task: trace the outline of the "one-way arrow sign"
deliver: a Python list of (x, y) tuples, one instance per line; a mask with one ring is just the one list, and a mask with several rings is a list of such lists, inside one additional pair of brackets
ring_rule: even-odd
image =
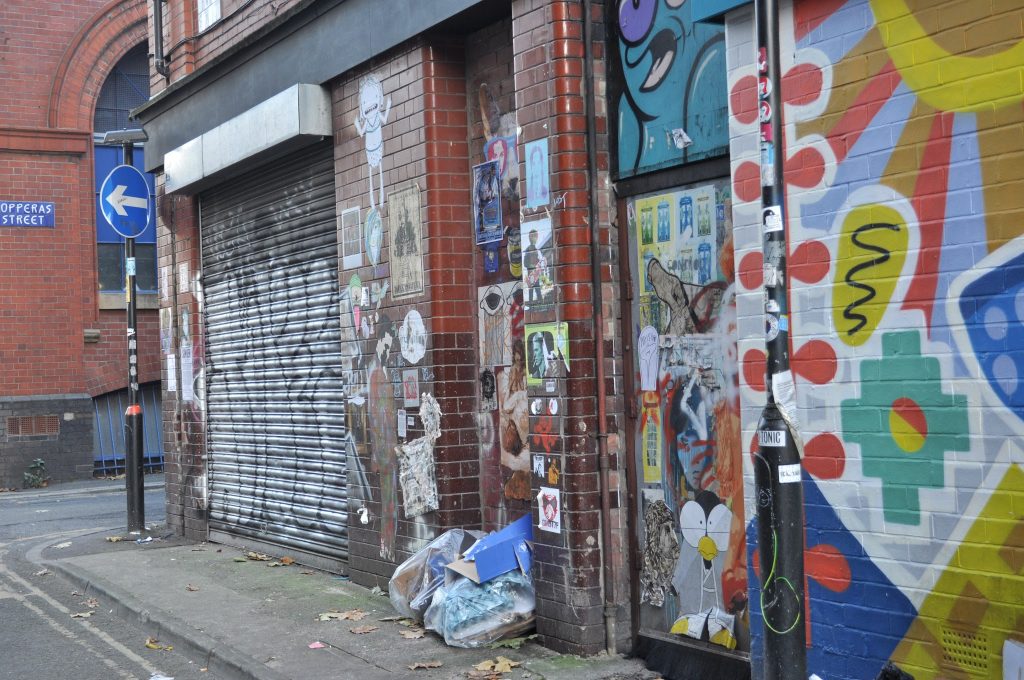
[(127, 238), (134, 238), (139, 236), (145, 231), (150, 219), (149, 187), (144, 175), (137, 169), (128, 165), (119, 165), (112, 170), (103, 182), (100, 191), (101, 209), (106, 220), (117, 233)]

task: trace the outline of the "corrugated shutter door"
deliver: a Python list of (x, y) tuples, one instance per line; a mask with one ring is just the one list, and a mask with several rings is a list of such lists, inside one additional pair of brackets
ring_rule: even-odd
[(344, 396), (341, 370), (333, 168), (331, 147), (305, 150), (221, 185), (201, 196), (203, 277), (206, 329), (206, 386), (211, 538), (237, 543), (239, 538), (301, 551), (330, 562), (347, 559), (347, 507)]

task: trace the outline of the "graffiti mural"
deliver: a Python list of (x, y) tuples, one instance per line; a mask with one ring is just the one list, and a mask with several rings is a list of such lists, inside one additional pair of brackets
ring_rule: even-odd
[[(958, 26), (1016, 25), (1024, 19), (1024, 7), (901, 0), (853, 0), (819, 3), (797, 0), (783, 4), (781, 40), (783, 60), (793, 369), (804, 442), (809, 673), (844, 679), (875, 677), (890, 662), (915, 677), (1002, 677), (1003, 649), (1017, 642), (1024, 618), (1019, 592), (1024, 456), (1018, 443), (1024, 431), (1024, 334), (1018, 329), (1024, 321), (1024, 173), (1016, 160), (1024, 150), (1022, 38), (982, 29), (958, 45), (937, 18), (957, 9)], [(734, 201), (738, 253), (737, 306), (740, 326), (760, 320), (763, 271), (759, 232), (758, 143), (754, 54), (738, 50), (728, 72)], [(764, 396), (764, 344), (743, 338), (740, 343), (744, 442), (751, 442)], [(752, 16), (737, 13), (726, 22), (727, 43), (741, 45), (753, 40)], [(757, 670), (761, 625), (756, 579), (751, 579), (753, 666)], [(752, 568), (764, 563), (752, 543)]]
[(627, 203), (637, 294), (635, 301), (639, 424), (636, 435), (642, 519), (639, 523), (643, 548), (641, 628), (693, 638), (730, 649), (745, 649), (747, 605), (743, 496), (733, 274), (731, 199), (728, 183), (724, 181), (630, 199)]
[(722, 27), (690, 21), (690, 4), (676, 0), (619, 0), (616, 4), (615, 26), (622, 85), (618, 103), (618, 171), (622, 178), (656, 169), (723, 154), (728, 143), (727, 106), (725, 98), (725, 42)]

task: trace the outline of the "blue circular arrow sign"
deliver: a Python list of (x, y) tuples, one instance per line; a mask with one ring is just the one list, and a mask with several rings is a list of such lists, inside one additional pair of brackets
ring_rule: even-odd
[(100, 194), (101, 210), (106, 220), (117, 233), (126, 238), (134, 238), (140, 236), (145, 230), (150, 220), (150, 201), (148, 184), (142, 172), (130, 165), (119, 165), (113, 168), (101, 185)]

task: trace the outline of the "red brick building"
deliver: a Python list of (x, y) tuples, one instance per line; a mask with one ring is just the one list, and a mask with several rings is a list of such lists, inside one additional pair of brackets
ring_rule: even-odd
[[(122, 245), (98, 229), (96, 191), (107, 171), (119, 160), (119, 149), (101, 145), (102, 132), (127, 126), (129, 110), (147, 97), (147, 11), (145, 2), (80, 2), (69, 5), (17, 0), (0, 6), (2, 32), (0, 87), (9, 94), (0, 106), (0, 211), (7, 215), (0, 228), (0, 287), (5, 291), (0, 309), (0, 486), (21, 486), (23, 472), (32, 460), (41, 458), (54, 482), (92, 475), (96, 459), (108, 473), (123, 465), (123, 443), (116, 416), (119, 391), (128, 385)], [(140, 276), (146, 276), (139, 317), (142, 382), (158, 381), (158, 317), (151, 244), (148, 266), (140, 257)], [(18, 221), (17, 214), (44, 210), (47, 219)], [(151, 403), (160, 393), (152, 384), (145, 389)]]

